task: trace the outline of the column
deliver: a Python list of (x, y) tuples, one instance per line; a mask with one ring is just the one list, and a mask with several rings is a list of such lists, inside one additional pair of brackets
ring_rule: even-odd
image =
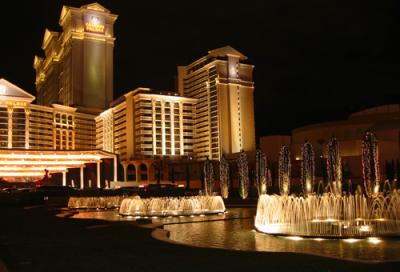
[(64, 143), (63, 139), (64, 135), (64, 131), (65, 131), (64, 129), (60, 129), (60, 148), (58, 149), (62, 150), (65, 149), (63, 145)]
[(212, 142), (211, 125), (211, 117), (210, 106), (211, 102), (210, 95), (210, 88), (208, 80), (206, 83), (207, 94), (207, 98), (208, 116), (208, 130), (209, 134), (208, 139), (208, 155), (211, 160), (212, 158)]
[(139, 164), (134, 164), (135, 168), (136, 178), (136, 182), (137, 182), (141, 181), (141, 177), (139, 176), (140, 172), (139, 169), (140, 171), (140, 164), (138, 165)]
[(30, 126), (30, 119), (29, 121), (30, 114), (30, 110), (29, 108), (25, 108), (25, 149), (29, 149), (30, 147), (29, 139), (30, 131), (29, 132)]
[[(59, 150), (63, 150), (63, 143), (64, 129), (60, 128), (60, 132), (59, 136), (60, 134), (59, 143)], [(62, 118), (63, 118), (62, 116), (64, 115), (60, 114), (60, 119), (59, 121), (61, 125), (59, 126), (64, 127), (62, 123)]]
[(114, 155), (113, 161), (114, 163), (114, 173), (113, 171), (114, 175), (113, 175), (114, 177), (114, 182), (118, 181), (118, 172), (117, 174), (118, 168), (118, 164), (117, 155)]
[(54, 113), (53, 114), (53, 149), (56, 150), (56, 138), (58, 133), (62, 134), (61, 133), (60, 131), (59, 133), (59, 129), (56, 128), (56, 115), (58, 114)]
[(13, 119), (12, 121), (13, 113), (13, 108), (12, 106), (8, 106), (8, 148), (11, 149), (12, 147), (12, 138)]
[(147, 179), (149, 183), (152, 179), (150, 177), (150, 169), (151, 163), (147, 162), (146, 161), (147, 175)]
[(162, 155), (166, 155), (166, 151), (165, 132), (165, 102), (163, 101), (161, 101), (161, 130), (162, 148)]
[(175, 146), (174, 123), (174, 103), (172, 102), (170, 102), (170, 130), (171, 148), (171, 155), (175, 155)]
[(66, 181), (66, 171), (63, 171), (62, 174), (62, 186), (65, 186), (63, 187), (67, 186)]
[(64, 130), (65, 138), (66, 139), (64, 145), (65, 145), (64, 149), (67, 150), (69, 150), (69, 135), (70, 137), (69, 132), (69, 130), (67, 129)]
[(101, 160), (98, 160), (97, 163), (97, 168), (96, 166), (97, 172), (97, 176), (96, 174), (97, 180), (97, 188), (101, 188), (101, 179), (100, 175), (101, 173), (100, 169), (101, 170), (100, 166), (101, 162)]
[(74, 150), (75, 150), (75, 119), (74, 121), (75, 117), (76, 116), (72, 116), (72, 136), (71, 134), (72, 138), (72, 144), (71, 149)]
[(184, 155), (184, 140), (183, 123), (183, 106), (182, 102), (179, 102), (179, 120), (180, 138), (180, 155)]
[(123, 162), (122, 164), (124, 172), (124, 180), (126, 183), (127, 179), (127, 164)]
[(84, 189), (84, 168), (83, 164), (80, 168), (80, 188), (83, 189)]
[(156, 155), (157, 153), (157, 145), (156, 128), (156, 114), (155, 101), (156, 100), (152, 99), (152, 131), (153, 149), (153, 155)]

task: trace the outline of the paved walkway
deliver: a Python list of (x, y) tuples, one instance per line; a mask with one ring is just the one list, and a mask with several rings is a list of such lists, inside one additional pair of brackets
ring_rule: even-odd
[(4, 262), (10, 272), (17, 271), (161, 271), (200, 271), (204, 272), (215, 271), (350, 271), (393, 271), (400, 268), (400, 263), (372, 264), (366, 264), (328, 259), (314, 256), (293, 254), (231, 251), (216, 249), (195, 248), (186, 246), (171, 244), (156, 240), (151, 237), (151, 229), (141, 228), (127, 222), (114, 222), (60, 218), (54, 215), (58, 212), (53, 208), (42, 207), (29, 209), (15, 208), (0, 208), (1, 219), (0, 228), (0, 257)]

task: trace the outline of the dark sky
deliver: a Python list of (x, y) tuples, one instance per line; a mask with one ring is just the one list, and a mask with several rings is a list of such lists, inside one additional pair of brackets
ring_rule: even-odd
[[(256, 129), (258, 136), (270, 134), (287, 133), (292, 129), (306, 124), (346, 118), (349, 113), (375, 105), (400, 103), (400, 42), (400, 8), (397, 0), (374, 1), (337, 0), (221, 1), (131, 1), (114, 0), (98, 2), (119, 16), (115, 26), (116, 39), (114, 61), (114, 98), (126, 91), (141, 86), (165, 90), (173, 89), (177, 65), (185, 65), (202, 56), (209, 50), (229, 44), (249, 57), (248, 63), (254, 64)], [(83, 1), (28, 0), (2, 2), (1, 31), (1, 56), (0, 75), (24, 89), (34, 94), (34, 72), (32, 65), (34, 55), (39, 53), (45, 27), (54, 30), (60, 30), (58, 23), (62, 5), (79, 6), (94, 1)]]

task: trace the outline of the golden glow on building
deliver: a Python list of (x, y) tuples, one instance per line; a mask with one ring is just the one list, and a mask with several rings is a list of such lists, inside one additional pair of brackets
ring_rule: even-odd
[(87, 112), (96, 113), (107, 108), (113, 99), (113, 56), (114, 40), (113, 25), (118, 17), (97, 3), (93, 3), (79, 8), (64, 6), (60, 15), (59, 23), (62, 28), (63, 32), (56, 32), (46, 29), (43, 40), (42, 47), (46, 58), (35, 56), (33, 65), (36, 72), (36, 86), (38, 98), (38, 104), (48, 106), (58, 103), (68, 106), (75, 105)]
[(97, 148), (111, 152), (115, 152), (120, 155), (120, 159), (123, 161), (136, 157), (151, 156), (185, 156), (193, 154), (193, 132), (194, 114), (196, 99), (182, 97), (172, 93), (167, 94), (163, 93), (158, 93), (146, 88), (138, 88), (128, 93), (116, 100), (113, 107), (96, 117), (96, 136)]
[[(70, 168), (84, 168), (86, 163), (96, 163), (99, 170), (102, 159), (114, 159), (114, 178), (117, 179), (116, 172), (117, 161), (114, 154), (103, 151), (95, 151), (95, 115), (77, 112), (76, 108), (55, 104), (50, 107), (31, 104), (35, 97), (4, 79), (0, 79), (0, 84), (2, 91), (0, 98), (0, 177), (44, 177), (45, 169), (52, 173), (63, 173), (63, 184), (66, 185), (66, 174)], [(97, 169), (97, 186), (100, 186), (100, 173)], [(83, 169), (81, 175), (83, 180)]]
[[(253, 101), (254, 84), (252, 75), (254, 66), (243, 62), (248, 58), (230, 46), (209, 51), (206, 56), (186, 66), (178, 67), (179, 95), (175, 93), (156, 92), (147, 88), (138, 88), (113, 101), (113, 49), (115, 40), (113, 27), (117, 17), (98, 3), (92, 3), (78, 8), (63, 6), (59, 22), (63, 32), (45, 30), (42, 47), (46, 57), (34, 57), (33, 65), (36, 73), (36, 87), (39, 105), (32, 104), (34, 97), (6, 80), (0, 79), (0, 152), (0, 173), (19, 172), (32, 174), (45, 171), (40, 167), (46, 167), (50, 171), (62, 171), (64, 185), (66, 169), (72, 167), (81, 167), (81, 179), (84, 164), (97, 163), (97, 185), (99, 186), (100, 164), (103, 157), (114, 158), (114, 180), (116, 180), (116, 153), (124, 168), (124, 179), (127, 180), (127, 167), (134, 163), (137, 181), (144, 170), (140, 167), (146, 166), (148, 180), (150, 175), (149, 167), (160, 157), (206, 159), (219, 160), (222, 155), (255, 150), (254, 106)], [(27, 161), (24, 154), (12, 155), (14, 150), (29, 150)], [(52, 155), (36, 152), (58, 151)], [(90, 151), (101, 150), (101, 154), (93, 155)], [(82, 149), (82, 154), (68, 153)]]
[(76, 151), (26, 150), (0, 150), (0, 176), (5, 177), (43, 177), (46, 170), (50, 173), (62, 173), (62, 183), (64, 186), (67, 184), (66, 175), (70, 168), (80, 168), (80, 187), (84, 188), (83, 169), (87, 163), (97, 163), (97, 170), (96, 181), (97, 187), (101, 187), (101, 179), (100, 164), (103, 159), (114, 159), (114, 180), (117, 180), (117, 166), (116, 157), (114, 154), (103, 151), (90, 150), (84, 151)]
[(100, 23), (96, 20), (95, 21), (87, 22), (85, 22), (85, 30), (90, 32), (103, 33), (105, 28), (104, 24)]
[(247, 151), (255, 150), (254, 104), (253, 100), (254, 84), (252, 76), (253, 66), (242, 62), (248, 58), (231, 47), (228, 46), (209, 51), (208, 55), (198, 60), (187, 66), (178, 66), (178, 83), (179, 93), (184, 96), (198, 99), (195, 114), (194, 147), (195, 156), (199, 159), (204, 159), (207, 157), (218, 160), (224, 154), (238, 153), (242, 150)]

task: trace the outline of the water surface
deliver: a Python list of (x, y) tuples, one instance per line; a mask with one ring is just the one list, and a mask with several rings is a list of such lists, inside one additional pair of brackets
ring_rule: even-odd
[[(177, 242), (194, 246), (218, 248), (237, 250), (273, 252), (289, 252), (310, 254), (350, 260), (379, 262), (386, 261), (400, 261), (400, 239), (394, 239), (303, 239), (299, 237), (289, 237), (273, 236), (258, 232), (254, 230), (254, 217), (257, 210), (246, 208), (237, 208), (235, 209), (228, 209), (227, 213), (218, 215), (183, 217), (151, 218), (154, 223), (164, 224), (164, 228), (170, 232), (170, 239)], [(89, 219), (99, 219), (113, 221), (135, 221), (136, 218), (129, 216), (120, 216), (117, 210), (110, 211), (81, 211), (72, 218)]]

